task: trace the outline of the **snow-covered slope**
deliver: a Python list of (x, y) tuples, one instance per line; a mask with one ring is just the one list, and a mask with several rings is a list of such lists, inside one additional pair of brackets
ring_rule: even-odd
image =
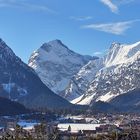
[(101, 68), (102, 68), (103, 63), (102, 59), (95, 59), (97, 60), (92, 60), (88, 62), (85, 66), (82, 67), (79, 71), (71, 80), (69, 85), (65, 91), (65, 95), (64, 97), (69, 100), (71, 101), (73, 100), (75, 101), (71, 102), (74, 103), (76, 103), (74, 102), (78, 100), (77, 99), (75, 100), (73, 99), (77, 98), (80, 99), (79, 96), (83, 95), (86, 92), (90, 82), (93, 80), (96, 74), (99, 70)]
[[(78, 74), (76, 75), (75, 76), (71, 83), (72, 83), (68, 89), (66, 90), (71, 92), (68, 93), (70, 94), (80, 93), (82, 94), (78, 94), (77, 99), (72, 100), (72, 103), (85, 104), (90, 104), (91, 102), (100, 101), (98, 100), (104, 101), (108, 101), (115, 97), (119, 95), (127, 92), (131, 90), (136, 89), (140, 87), (140, 42), (130, 45), (122, 44), (124, 45), (122, 45), (118, 43), (113, 43), (109, 50), (107, 54), (103, 59), (95, 60), (90, 62), (80, 70)], [(85, 69), (86, 66), (89, 69)], [(81, 77), (79, 81), (79, 78), (76, 77)], [(84, 90), (80, 91), (85, 87)], [(82, 88), (79, 87), (82, 85)]]
[(105, 58), (104, 63), (106, 67), (109, 67), (115, 65), (130, 63), (135, 61), (139, 57), (140, 51), (140, 42), (136, 42), (135, 44), (129, 45), (122, 44), (124, 45), (122, 45), (118, 43), (113, 43), (111, 48), (110, 49), (110, 50), (106, 57)]
[(95, 59), (89, 56), (83, 56), (72, 51), (67, 47), (59, 40), (54, 40), (52, 41), (51, 41), (42, 45), (39, 49), (32, 54), (29, 60), (29, 66), (33, 68), (36, 71), (40, 78), (43, 82), (46, 85), (53, 91), (57, 94), (62, 95), (67, 86), (69, 85), (70, 81), (74, 74), (76, 74), (82, 66), (86, 64), (89, 60), (93, 59)]

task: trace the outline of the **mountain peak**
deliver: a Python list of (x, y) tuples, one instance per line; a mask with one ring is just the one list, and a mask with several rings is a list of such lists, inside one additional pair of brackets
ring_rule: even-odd
[(61, 40), (55, 39), (57, 40), (53, 40), (43, 44), (41, 47), (41, 48), (47, 50), (45, 49), (50, 48), (59, 49), (57, 48), (65, 49), (63, 48), (68, 49), (68, 47), (67, 46), (63, 44)]
[(0, 42), (2, 42), (3, 41), (0, 37)]
[(6, 46), (7, 47), (6, 43), (0, 38), (0, 47), (5, 47)]
[(121, 43), (117, 42), (113, 42), (110, 47), (110, 50), (117, 48), (121, 46)]
[(63, 44), (61, 40), (57, 39), (51, 41), (49, 41), (48, 44), (56, 43), (61, 44)]
[(127, 44), (113, 43), (106, 57), (105, 58), (105, 63), (107, 67), (115, 65), (122, 64), (130, 62), (134, 62), (138, 57), (140, 53), (140, 42), (137, 42), (133, 44)]
[(10, 49), (12, 48), (9, 48), (7, 44), (0, 38), (0, 54), (4, 56), (5, 54), (5, 57), (10, 56), (10, 57), (15, 56), (14, 52)]
[(134, 47), (136, 47), (140, 45), (140, 41), (135, 42), (137, 43), (129, 44), (122, 44), (118, 42), (113, 42), (111, 45), (110, 49), (112, 49), (115, 48), (113, 49), (119, 48), (128, 47), (129, 50), (129, 48), (132, 49)]

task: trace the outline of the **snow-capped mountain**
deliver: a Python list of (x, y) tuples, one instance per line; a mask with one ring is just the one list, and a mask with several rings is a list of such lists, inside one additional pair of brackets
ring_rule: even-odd
[(70, 80), (80, 69), (83, 66), (90, 60), (96, 58), (89, 56), (84, 56), (76, 53), (71, 50), (66, 46), (59, 40), (54, 40), (44, 44), (37, 50), (32, 54), (29, 60), (29, 66), (33, 68), (39, 76), (40, 78), (43, 82), (46, 85), (55, 93), (63, 96), (64, 91), (68, 86), (70, 82)]
[(13, 101), (17, 101), (23, 104), (27, 107), (32, 108), (39, 108), (37, 107), (46, 108), (50, 108), (50, 107), (54, 108), (63, 107), (68, 107), (72, 105), (67, 101), (59, 96), (55, 94), (47, 87), (46, 87), (37, 75), (32, 68), (31, 68), (26, 64), (22, 62), (20, 58), (15, 55), (14, 53), (6, 44), (1, 38), (0, 41), (0, 96), (2, 97), (6, 97), (11, 100)]
[(137, 43), (130, 45), (115, 43), (113, 43), (108, 52), (106, 56), (97, 60), (95, 60), (91, 61), (78, 72), (78, 74), (74, 76), (73, 80), (71, 81), (71, 85), (67, 88), (66, 92), (68, 95), (78, 93), (79, 97), (75, 98), (77, 99), (72, 100), (72, 103), (85, 104), (90, 104), (93, 102), (101, 100), (102, 101), (109, 101), (119, 95), (140, 87), (140, 42), (137, 42)]

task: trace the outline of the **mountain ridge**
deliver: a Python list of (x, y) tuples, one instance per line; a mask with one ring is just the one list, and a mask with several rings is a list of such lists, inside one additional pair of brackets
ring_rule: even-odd
[[(82, 79), (83, 84), (87, 84), (86, 90), (84, 90), (82, 95), (76, 99), (73, 100), (72, 103), (85, 104), (89, 104), (92, 100), (96, 101), (100, 100), (102, 101), (106, 101), (119, 95), (120, 94), (122, 94), (139, 87), (140, 81), (139, 77), (140, 75), (139, 69), (140, 65), (139, 56), (140, 58), (140, 42), (136, 42), (136, 43), (129, 45), (122, 45), (118, 43), (117, 44), (113, 44), (110, 48), (110, 50), (107, 55), (100, 59), (98, 60), (94, 60), (86, 66), (90, 69), (83, 71), (83, 72), (80, 76), (79, 81)], [(75, 80), (74, 83), (78, 82), (77, 85), (81, 84), (76, 78), (79, 77), (77, 73)], [(95, 61), (97, 61), (101, 60), (101, 62), (99, 66), (98, 70), (95, 69), (97, 68), (99, 63)], [(79, 87), (77, 86), (76, 91)], [(82, 71), (83, 67), (82, 69), (79, 71)], [(89, 75), (90, 77), (91, 79), (89, 79)], [(88, 81), (86, 80), (84, 79), (88, 79)]]
[[(18, 57), (15, 54), (8, 46), (4, 41), (0, 39), (0, 89), (0, 93), (1, 97), (5, 97), (13, 101), (21, 103), (27, 107), (34, 108), (66, 108), (77, 107), (73, 104), (87, 105), (91, 106), (94, 105), (99, 107), (105, 105), (101, 102), (106, 102), (105, 104), (107, 108), (114, 110), (111, 105), (118, 99), (123, 100), (124, 96), (129, 97), (129, 92), (130, 92), (140, 87), (140, 41), (129, 45), (117, 43), (113, 43), (110, 48), (109, 52), (102, 58), (98, 58), (87, 56), (83, 56), (72, 51), (59, 40), (50, 41), (49, 43), (44, 43), (38, 50), (33, 53), (29, 62), (29, 66), (27, 65)], [(128, 105), (138, 111), (139, 102), (137, 102), (138, 106), (132, 105), (134, 104)], [(45, 84), (42, 78), (46, 79), (50, 83)], [(65, 100), (66, 99), (72, 102), (72, 104)], [(43, 72), (44, 75), (38, 75)], [(76, 106), (80, 108), (83, 106)], [(35, 69), (39, 67), (39, 70)], [(50, 84), (49, 86), (46, 84)]]

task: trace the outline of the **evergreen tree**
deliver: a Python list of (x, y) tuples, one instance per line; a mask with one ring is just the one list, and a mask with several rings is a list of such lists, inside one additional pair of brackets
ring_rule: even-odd
[(71, 132), (71, 126), (69, 124), (68, 131), (69, 132)]

